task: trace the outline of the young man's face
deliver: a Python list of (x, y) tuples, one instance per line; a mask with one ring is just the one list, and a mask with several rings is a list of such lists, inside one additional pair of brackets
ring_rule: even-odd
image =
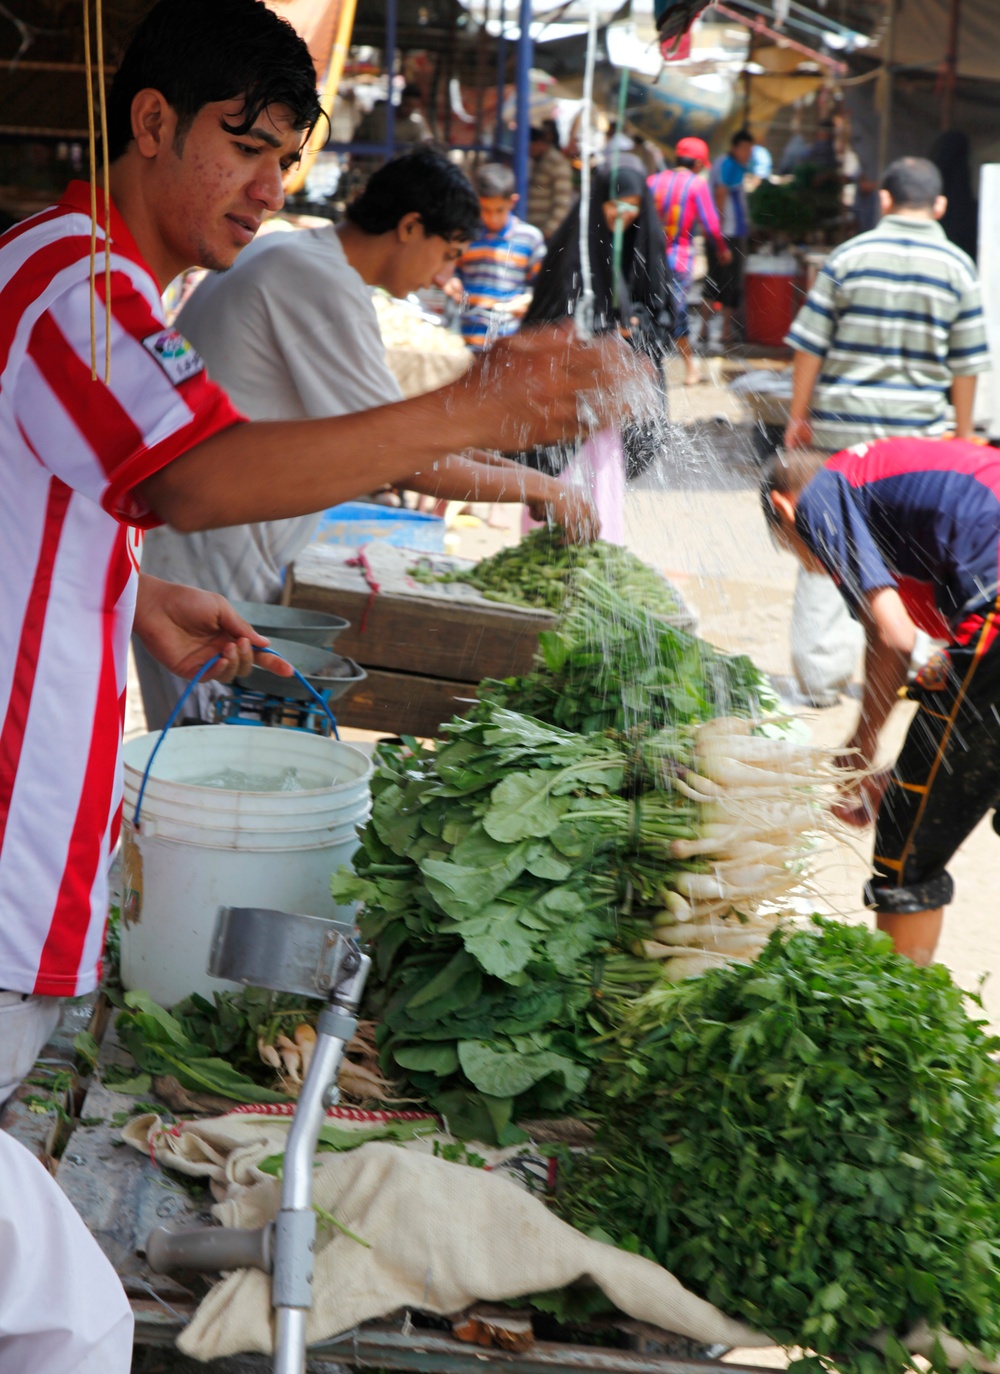
[(397, 247), (381, 283), (395, 297), (404, 297), (418, 290), (433, 285), (443, 287), (454, 271), (455, 265), (469, 244), (469, 240), (449, 240), (439, 235), (427, 233), (418, 214), (412, 213), (404, 216), (397, 227), (396, 236)]
[(507, 197), (500, 196), (480, 197), (480, 208), (483, 225), (491, 233), (498, 233), (506, 226), (517, 200), (517, 195)]
[(754, 144), (749, 141), (742, 141), (733, 145), (731, 151), (732, 156), (741, 166), (745, 167), (749, 164), (753, 152)]
[(291, 110), (279, 105), (266, 108), (245, 135), (230, 134), (223, 125), (240, 123), (242, 116), (241, 100), (209, 103), (198, 112), (186, 133), (165, 143), (156, 156), (153, 192), (158, 232), (170, 257), (182, 267), (197, 265), (220, 271), (231, 266), (243, 247), (250, 243), (267, 214), (281, 208), (284, 200), (282, 177), (297, 160), (304, 134), (293, 127)]

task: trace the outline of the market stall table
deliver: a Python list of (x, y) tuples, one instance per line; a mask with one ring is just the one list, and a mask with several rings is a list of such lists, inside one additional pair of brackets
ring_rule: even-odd
[[(25, 1084), (7, 1109), (0, 1124), (46, 1162), (119, 1274), (136, 1316), (136, 1347), (172, 1347), (207, 1288), (206, 1279), (195, 1275), (188, 1284), (150, 1270), (143, 1248), (150, 1231), (159, 1225), (179, 1230), (211, 1223), (209, 1189), (160, 1168), (149, 1157), (125, 1146), (120, 1137), (123, 1121), (158, 1104), (155, 1090), (141, 1095), (104, 1085), (100, 1077), (111, 1069), (138, 1071), (108, 1024), (96, 1069), (57, 1163), (52, 1156), (60, 1126), (73, 1102), (73, 1092), (64, 1090), (48, 1112), (38, 1109), (37, 1088)], [(721, 1350), (713, 1348), (700, 1357), (696, 1343), (624, 1317), (576, 1329), (584, 1344), (568, 1339), (531, 1339), (527, 1349), (488, 1348), (455, 1338), (445, 1320), (433, 1318), (424, 1326), (418, 1313), (403, 1312), (396, 1319), (368, 1322), (330, 1341), (309, 1348), (308, 1374), (342, 1374), (345, 1367), (416, 1371), (423, 1374), (647, 1374), (742, 1374), (743, 1366), (720, 1363)], [(68, 1074), (73, 1061), (72, 1040), (89, 1018), (92, 1031), (108, 1020), (106, 1003), (72, 1008), (38, 1063), (56, 1063)], [(245, 1355), (206, 1363), (206, 1368), (231, 1371), (270, 1370), (270, 1357)], [(620, 1342), (622, 1348), (598, 1344), (598, 1330)], [(544, 1327), (547, 1319), (534, 1315), (535, 1323)], [(511, 1310), (507, 1316), (528, 1318)]]

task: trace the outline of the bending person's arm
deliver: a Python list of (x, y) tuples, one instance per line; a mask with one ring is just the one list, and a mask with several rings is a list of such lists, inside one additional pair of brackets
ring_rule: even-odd
[(859, 721), (848, 747), (857, 750), (856, 766), (872, 767), (880, 734), (895, 703), (900, 689), (906, 682), (916, 634), (915, 627), (897, 591), (891, 588), (880, 588), (866, 596), (867, 612), (862, 616), (866, 635), (865, 680)]
[(493, 346), (459, 381), (424, 396), (339, 418), (233, 425), (189, 450), (138, 486), (139, 493), (158, 517), (184, 533), (305, 514), (352, 499), (385, 484), (399, 484), (450, 455), (474, 448), (517, 450), (574, 436), (581, 430), (578, 396), (584, 398), (598, 429), (629, 409), (623, 393), (647, 389), (642, 361), (611, 337), (581, 343), (568, 329), (555, 327), (520, 333)]
[(475, 457), (449, 456), (422, 472), (413, 474), (399, 484), (407, 489), (443, 499), (489, 502), (522, 502), (527, 505), (533, 518), (540, 521), (550, 519), (561, 527), (572, 542), (588, 542), (599, 534), (599, 519), (590, 498), (586, 493), (520, 463), (478, 451)]

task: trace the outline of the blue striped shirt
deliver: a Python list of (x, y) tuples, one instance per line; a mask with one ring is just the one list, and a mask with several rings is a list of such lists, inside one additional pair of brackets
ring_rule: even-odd
[(496, 233), (485, 232), (470, 244), (456, 266), (456, 274), (462, 282), (465, 293), (461, 317), (461, 330), (467, 345), (477, 351), (485, 347), (487, 342), (516, 332), (520, 320), (502, 307), (530, 290), (545, 255), (545, 243), (541, 231), (511, 214), (504, 228)]
[(988, 371), (990, 364), (978, 281), (972, 260), (948, 240), (937, 222), (908, 215), (889, 215), (873, 230), (855, 237), (832, 252), (785, 340), (792, 347), (821, 357), (824, 363), (812, 397), (813, 438), (818, 448), (837, 451), (865, 441), (892, 436), (940, 437), (949, 427), (947, 391), (954, 377)]

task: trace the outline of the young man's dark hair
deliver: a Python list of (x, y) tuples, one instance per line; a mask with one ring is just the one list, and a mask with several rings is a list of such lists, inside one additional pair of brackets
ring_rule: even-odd
[(896, 209), (931, 209), (942, 192), (942, 177), (937, 167), (928, 159), (913, 157), (905, 157), (892, 162), (883, 176), (881, 187), (890, 197)]
[(347, 218), (367, 234), (377, 235), (394, 230), (403, 216), (417, 211), (426, 234), (439, 236), (449, 241), (471, 240), (478, 233), (481, 216), (479, 201), (475, 191), (463, 172), (438, 151), (422, 147), (388, 162), (372, 175), (363, 193), (347, 207)]
[(746, 143), (754, 144), (756, 141), (752, 133), (749, 129), (744, 127), (736, 131), (732, 136), (730, 142), (730, 146), (734, 148), (739, 145)]
[(137, 29), (119, 65), (110, 90), (108, 108), (108, 149), (111, 162), (122, 156), (132, 139), (131, 110), (135, 94), (146, 88), (158, 89), (178, 115), (178, 138), (181, 142), (198, 112), (206, 104), (240, 98), (246, 102), (241, 120), (225, 126), (230, 134), (247, 134), (266, 107), (281, 104), (292, 111), (294, 128), (309, 132), (322, 114), (317, 92), (315, 68), (307, 47), (291, 25), (258, 0), (159, 0)]
[(516, 192), (516, 179), (512, 168), (500, 163), (486, 163), (475, 172), (475, 189), (480, 198), (511, 198)]

